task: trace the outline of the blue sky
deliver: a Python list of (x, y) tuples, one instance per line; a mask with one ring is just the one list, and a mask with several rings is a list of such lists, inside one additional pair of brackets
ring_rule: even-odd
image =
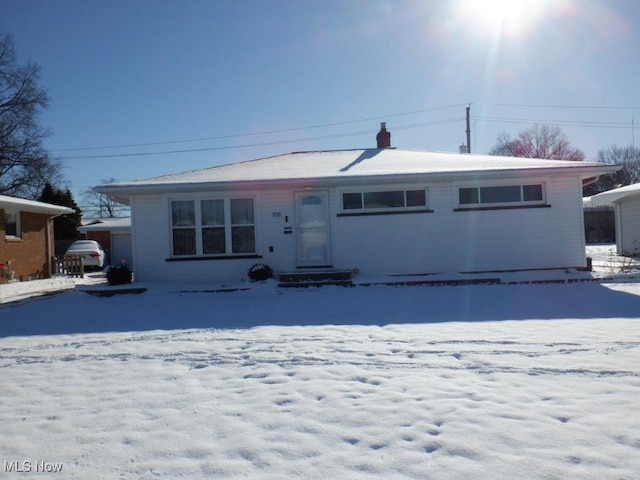
[[(455, 151), (465, 140), (465, 106), (471, 105), (472, 152), (487, 153), (501, 132), (514, 134), (534, 123), (559, 123), (573, 145), (582, 149), (592, 160), (600, 149), (613, 144), (628, 145), (633, 141), (631, 122), (640, 123), (640, 3), (635, 0), (520, 0), (438, 0), (288, 0), (90, 1), (0, 0), (0, 33), (13, 33), (20, 62), (35, 61), (42, 67), (42, 83), (53, 101), (40, 120), (52, 130), (46, 146), (62, 159), (67, 183), (78, 200), (81, 192), (107, 178), (131, 180), (293, 151), (374, 147), (379, 123), (386, 120), (394, 146), (430, 150)], [(108, 155), (127, 155), (137, 153), (153, 155), (98, 157)]]

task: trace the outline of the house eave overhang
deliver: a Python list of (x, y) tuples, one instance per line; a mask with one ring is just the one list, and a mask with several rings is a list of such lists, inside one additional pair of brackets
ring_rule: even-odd
[(640, 184), (638, 184), (635, 189), (633, 185), (600, 193), (591, 197), (591, 203), (596, 206), (601, 205), (614, 204), (628, 197), (634, 196), (640, 196)]
[(0, 196), (0, 208), (5, 209), (9, 208), (22, 211), (53, 216), (76, 213), (73, 209), (68, 207), (41, 202), (17, 198), (5, 196)]
[(357, 175), (335, 175), (319, 177), (276, 178), (218, 181), (146, 182), (139, 182), (103, 185), (93, 188), (98, 193), (104, 194), (121, 203), (130, 204), (130, 196), (135, 195), (180, 193), (213, 190), (219, 191), (240, 190), (298, 189), (325, 188), (336, 186), (359, 185), (369, 184), (374, 185), (402, 183), (413, 183), (456, 182), (494, 179), (499, 180), (511, 178), (525, 179), (530, 178), (542, 178), (551, 176), (568, 175), (576, 177), (582, 180), (589, 179), (615, 171), (618, 167), (590, 165), (586, 166), (541, 168), (521, 168), (474, 170), (426, 171)]
[(131, 233), (131, 227), (129, 226), (108, 227), (103, 225), (84, 225), (86, 226), (81, 226), (76, 229), (81, 233), (98, 232), (102, 232), (107, 231), (113, 233)]

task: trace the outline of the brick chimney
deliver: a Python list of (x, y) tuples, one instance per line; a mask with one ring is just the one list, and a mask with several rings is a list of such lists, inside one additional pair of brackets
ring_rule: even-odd
[(390, 141), (391, 139), (391, 133), (386, 130), (386, 122), (381, 122), (381, 127), (376, 137), (377, 143), (377, 148), (380, 149), (389, 148), (391, 145)]

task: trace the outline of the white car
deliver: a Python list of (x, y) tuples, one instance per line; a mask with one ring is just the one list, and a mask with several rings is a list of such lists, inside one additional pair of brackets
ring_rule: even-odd
[(65, 259), (79, 256), (84, 259), (84, 267), (96, 267), (101, 270), (104, 267), (105, 253), (101, 246), (96, 241), (90, 240), (77, 240), (68, 249), (65, 254)]

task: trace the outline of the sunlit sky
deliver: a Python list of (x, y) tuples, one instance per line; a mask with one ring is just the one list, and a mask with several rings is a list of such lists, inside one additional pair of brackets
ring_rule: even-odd
[(628, 146), (634, 139), (633, 125), (640, 122), (640, 2), (634, 0), (288, 0), (90, 1), (0, 0), (0, 34), (13, 33), (20, 62), (35, 61), (42, 67), (42, 83), (51, 97), (51, 106), (40, 119), (53, 132), (45, 145), (63, 161), (66, 184), (78, 199), (80, 192), (106, 179), (131, 180), (293, 151), (373, 147), (380, 122), (386, 120), (393, 146), (428, 150), (455, 151), (466, 141), (465, 108), (471, 106), (471, 151), (486, 154), (502, 131), (514, 134), (534, 123), (559, 124), (571, 142), (593, 160), (599, 149), (615, 144)]

